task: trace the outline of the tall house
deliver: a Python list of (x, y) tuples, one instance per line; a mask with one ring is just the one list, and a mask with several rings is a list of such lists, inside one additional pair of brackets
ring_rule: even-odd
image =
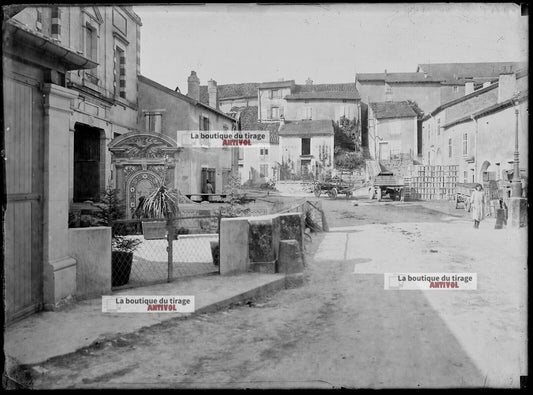
[(133, 11), (132, 6), (86, 6), (76, 7), (45, 6), (41, 7), (26, 7), (13, 18), (37, 34), (45, 36), (95, 62), (97, 67), (64, 73), (52, 72), (51, 82), (78, 92), (78, 97), (71, 101), (69, 167), (69, 201), (76, 203), (98, 199), (107, 186), (114, 186), (114, 176), (111, 164), (111, 157), (106, 145), (114, 138), (126, 132), (137, 130), (138, 93), (137, 76), (140, 71), (140, 34), (141, 20)]

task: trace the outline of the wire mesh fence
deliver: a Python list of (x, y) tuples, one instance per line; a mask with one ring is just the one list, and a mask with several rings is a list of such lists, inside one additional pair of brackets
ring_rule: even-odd
[(127, 286), (131, 287), (169, 281), (182, 277), (201, 275), (219, 272), (218, 263), (218, 249), (220, 216), (201, 216), (193, 217), (177, 218), (170, 222), (158, 220), (143, 221), (139, 220), (123, 220), (115, 221), (112, 226), (113, 249), (112, 254), (112, 287)]

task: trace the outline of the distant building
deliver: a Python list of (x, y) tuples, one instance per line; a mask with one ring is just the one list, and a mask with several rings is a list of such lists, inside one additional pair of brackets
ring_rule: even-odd
[(417, 114), (408, 102), (402, 101), (400, 102), (386, 102), (370, 103), (369, 108), (369, 125), (370, 157), (382, 161), (399, 158), (404, 159), (414, 159), (417, 154)]
[(216, 81), (213, 81), (209, 86), (200, 86), (200, 102), (213, 106), (214, 103), (210, 103), (209, 99), (213, 100), (213, 93), (216, 93), (219, 109), (224, 112), (229, 113), (233, 107), (257, 106), (258, 100), (258, 95), (257, 90), (260, 83), (247, 83), (233, 84), (217, 85)]
[(247, 107), (234, 107), (230, 112), (236, 114), (239, 130), (246, 131), (264, 130), (269, 132), (269, 147), (239, 147), (238, 164), (240, 179), (243, 184), (248, 183), (255, 185), (261, 184), (268, 180), (276, 181), (280, 179), (279, 169), (281, 161), (279, 147), (279, 136), (278, 131), (280, 126), (280, 122), (270, 123), (259, 123), (257, 117), (258, 111), (257, 106), (251, 106)]
[(489, 178), (497, 180), (503, 180), (512, 174), (515, 137), (515, 108), (519, 111), (519, 131), (520, 169), (527, 175), (528, 163), (528, 75), (527, 71), (501, 73), (495, 83), (486, 83), (477, 89), (461, 97), (439, 106), (424, 117), (422, 129), (422, 145), (423, 163), (433, 165), (458, 165), (460, 182), (479, 182)]
[(280, 172), (288, 174), (281, 174), (285, 180), (289, 174), (294, 175), (298, 178), (311, 179), (316, 179), (321, 172), (325, 171), (332, 170), (334, 165), (334, 132), (332, 120), (305, 120), (301, 121), (289, 121), (282, 124), (279, 131), (279, 143), (282, 163)]
[(356, 86), (361, 96), (361, 100), (365, 103), (393, 101), (397, 102), (409, 100), (416, 102), (419, 107), (425, 112), (432, 110), (441, 104), (441, 85), (442, 79), (422, 72), (392, 73), (388, 73), (385, 69), (385, 73), (358, 73), (356, 76)]
[[(174, 139), (180, 147), (184, 136), (178, 135), (178, 131), (224, 131), (231, 131), (236, 129), (236, 120), (232, 117), (217, 109), (199, 101), (199, 90), (200, 82), (194, 70), (189, 77), (188, 94), (184, 95), (143, 76), (139, 76), (139, 129), (151, 133), (160, 133)], [(175, 178), (177, 186), (183, 194), (205, 192), (207, 179), (209, 179), (216, 193), (220, 193), (226, 189), (229, 183), (229, 178), (232, 171), (237, 171), (238, 147), (210, 148), (190, 148), (185, 147), (180, 150), (178, 157), (179, 164), (175, 168)]]

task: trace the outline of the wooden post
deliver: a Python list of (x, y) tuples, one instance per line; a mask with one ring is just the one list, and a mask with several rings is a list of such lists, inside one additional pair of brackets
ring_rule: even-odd
[(166, 281), (171, 282), (173, 278), (173, 248), (174, 232), (174, 228), (172, 219), (167, 219), (167, 239), (168, 243), (167, 250), (168, 274), (168, 280)]

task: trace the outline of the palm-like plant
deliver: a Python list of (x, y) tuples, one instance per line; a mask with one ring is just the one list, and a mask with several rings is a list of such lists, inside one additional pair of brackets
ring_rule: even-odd
[(156, 189), (145, 198), (143, 203), (142, 210), (147, 218), (171, 219), (179, 215), (179, 192), (176, 190), (167, 188), (165, 185), (162, 185)]

